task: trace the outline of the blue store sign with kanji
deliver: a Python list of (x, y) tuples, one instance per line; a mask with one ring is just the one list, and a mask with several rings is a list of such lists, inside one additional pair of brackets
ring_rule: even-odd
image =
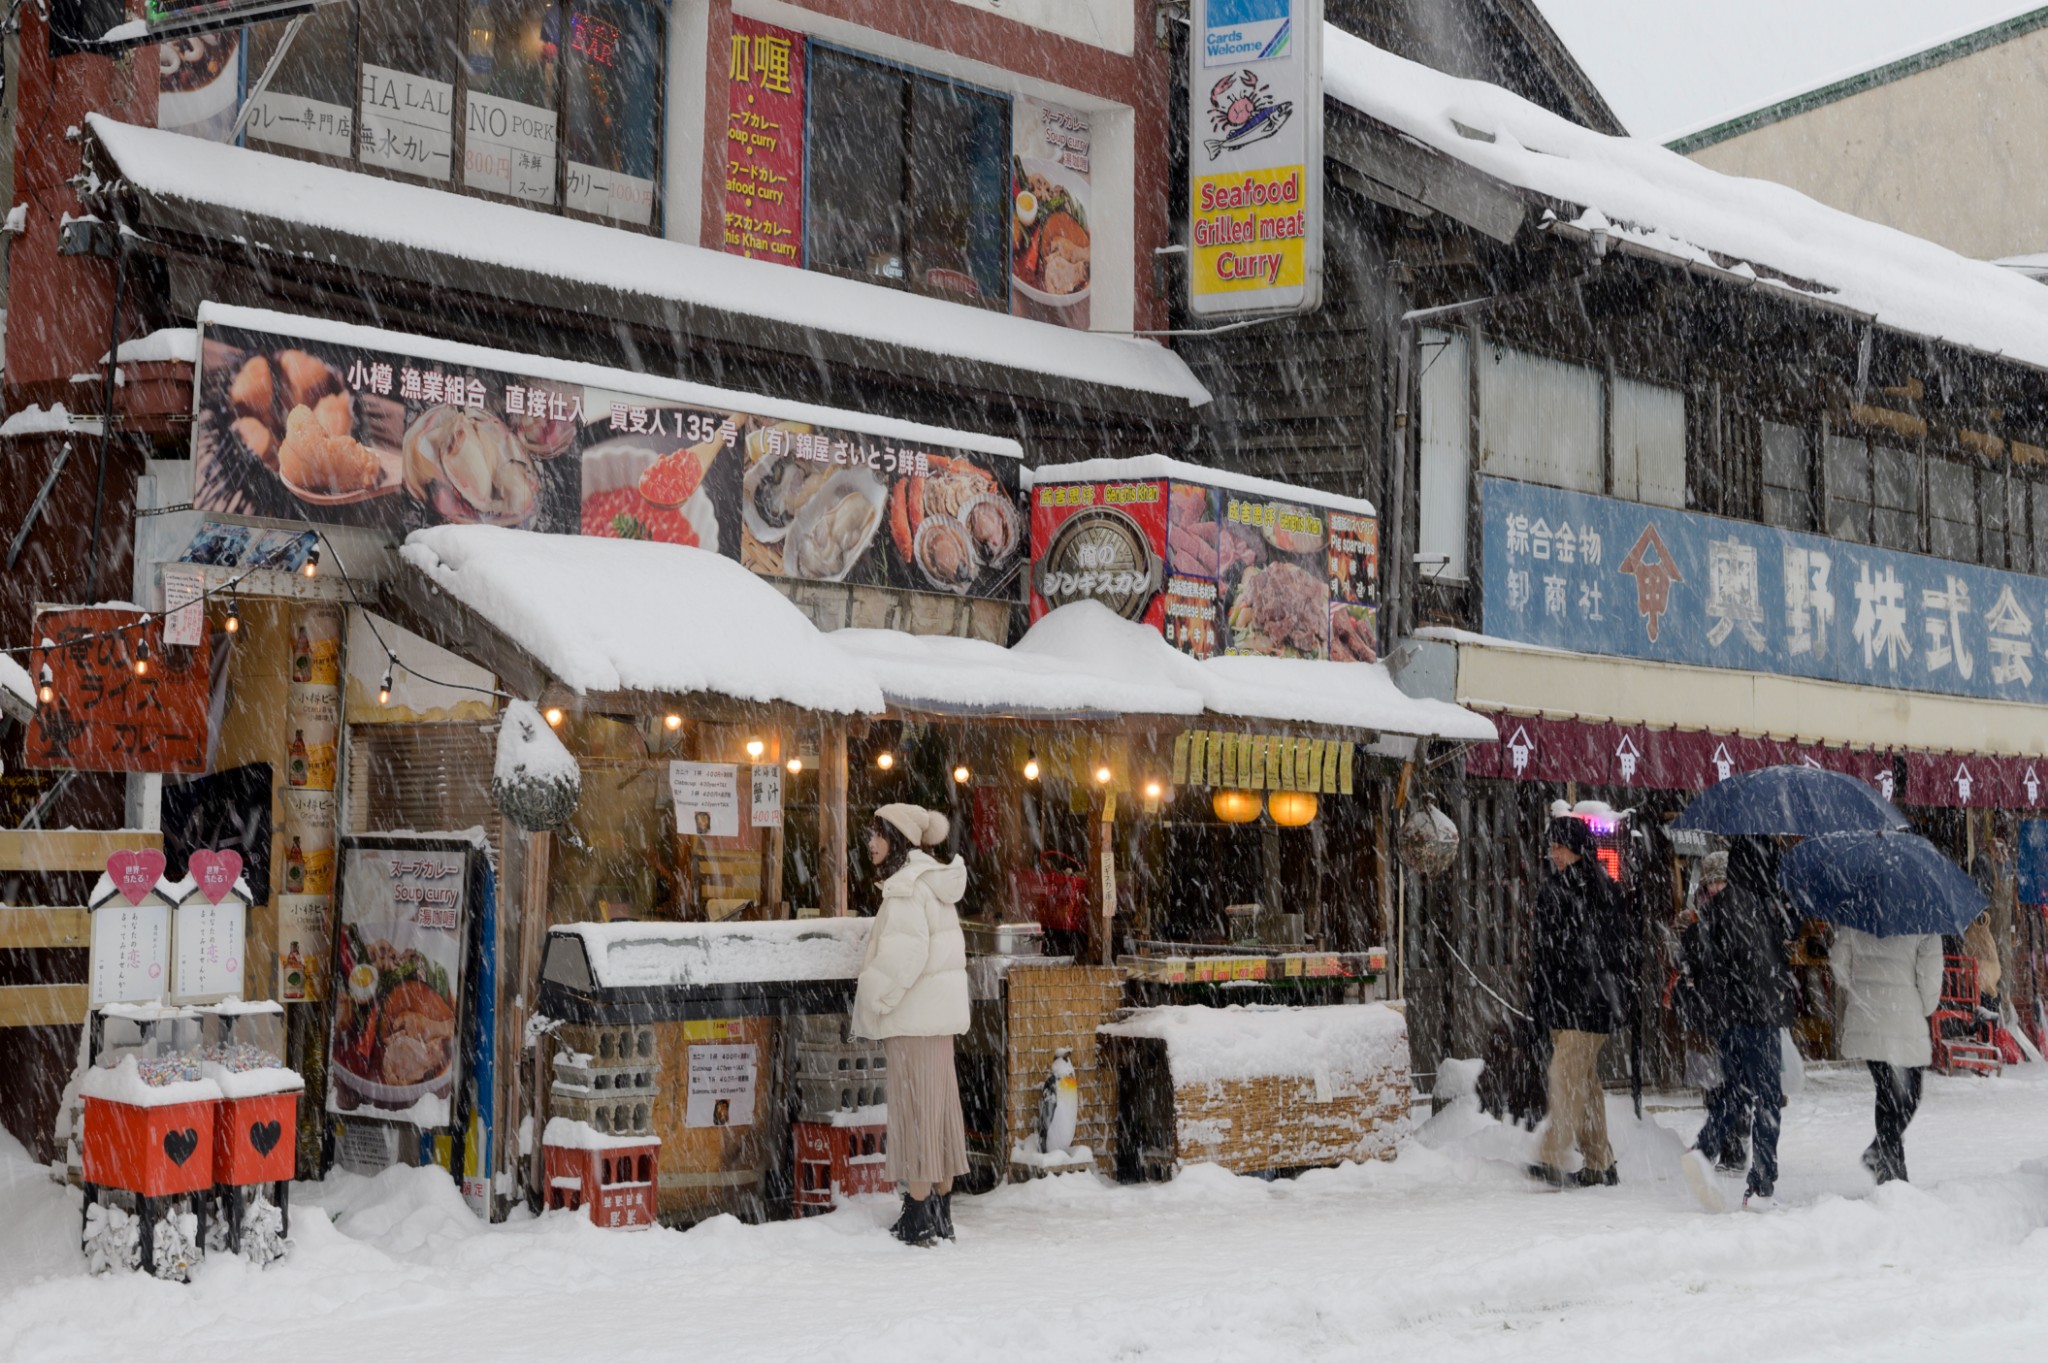
[(2036, 650), (2048, 633), (2048, 579), (1507, 480), (1483, 479), (1483, 611), (1485, 632), (1501, 638), (1577, 651), (1701, 666), (1724, 667), (1981, 698), (2048, 703), (2048, 672)]

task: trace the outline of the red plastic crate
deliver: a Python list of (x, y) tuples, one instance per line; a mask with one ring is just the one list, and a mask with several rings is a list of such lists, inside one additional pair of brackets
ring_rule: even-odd
[(584, 1209), (598, 1227), (626, 1229), (652, 1227), (655, 1223), (660, 1141), (651, 1139), (647, 1143), (593, 1150), (544, 1143), (544, 1169), (547, 1181), (546, 1204), (547, 1209)]
[(793, 1206), (798, 1216), (830, 1210), (846, 1197), (890, 1191), (891, 1185), (886, 1174), (886, 1125), (836, 1125), (825, 1122), (798, 1122), (793, 1124), (796, 1176)]
[(238, 1186), (289, 1181), (294, 1174), (297, 1109), (300, 1091), (295, 1091), (223, 1100), (217, 1106), (213, 1153), (214, 1184)]

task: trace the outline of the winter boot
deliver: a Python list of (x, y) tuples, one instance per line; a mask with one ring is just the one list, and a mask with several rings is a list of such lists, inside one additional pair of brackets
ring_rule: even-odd
[(889, 1234), (902, 1240), (904, 1229), (911, 1219), (914, 1204), (908, 1193), (905, 1191), (900, 1194), (899, 1214), (889, 1228)]
[(897, 1238), (906, 1244), (921, 1247), (934, 1246), (940, 1237), (938, 1226), (938, 1210), (939, 1200), (936, 1194), (930, 1194), (922, 1200), (912, 1200), (907, 1197), (901, 1229), (897, 1231)]
[(948, 1241), (954, 1241), (956, 1237), (950, 1209), (951, 1191), (941, 1194), (935, 1194), (936, 1202), (936, 1229), (939, 1236)]
[(1554, 1188), (1562, 1188), (1569, 1181), (1575, 1181), (1562, 1170), (1543, 1163), (1533, 1163), (1526, 1167), (1528, 1175), (1534, 1180)]
[(1582, 1187), (1618, 1186), (1618, 1172), (1616, 1166), (1610, 1166), (1604, 1170), (1595, 1170), (1589, 1167), (1581, 1169), (1576, 1177), (1578, 1182)]

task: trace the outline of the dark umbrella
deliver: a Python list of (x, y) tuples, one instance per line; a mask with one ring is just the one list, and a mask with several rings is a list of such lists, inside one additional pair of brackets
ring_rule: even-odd
[(1807, 838), (1785, 856), (1779, 878), (1796, 908), (1803, 914), (1882, 937), (1924, 934), (1959, 934), (1987, 907), (1988, 899), (1972, 880), (1924, 837), (1909, 833), (1833, 833)]
[(1728, 836), (1753, 835), (1809, 836), (1827, 833), (1903, 830), (1910, 827), (1902, 814), (1869, 786), (1849, 775), (1812, 767), (1785, 764), (1742, 773), (1714, 785), (1695, 798), (1670, 826), (1675, 829), (1700, 831)]

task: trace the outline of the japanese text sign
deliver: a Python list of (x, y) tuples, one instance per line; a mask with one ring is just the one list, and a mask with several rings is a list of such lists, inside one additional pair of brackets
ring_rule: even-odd
[(92, 911), (89, 951), (89, 1005), (155, 1003), (164, 997), (169, 984), (170, 906), (163, 902), (135, 905), (116, 897)]
[(1191, 0), (1188, 80), (1190, 306), (1196, 314), (1309, 311), (1320, 302), (1322, 265), (1322, 1), (1318, 0)]
[(166, 646), (161, 617), (137, 626), (143, 612), (128, 609), (94, 608), (49, 610), (37, 617), (36, 634), (50, 645), (35, 649), (29, 662), (32, 676), (48, 668), (54, 699), (39, 707), (25, 737), (23, 763), (31, 768), (113, 772), (203, 773), (207, 762), (210, 643), (204, 636), (195, 647)]
[(2048, 675), (2037, 649), (2048, 633), (2048, 579), (1756, 525), (1491, 478), (1484, 480), (1484, 628), (1498, 637), (1584, 652), (1992, 699), (2048, 704)]
[(732, 21), (726, 140), (724, 247), (728, 252), (800, 267), (803, 248), (804, 100), (804, 36), (735, 14)]

